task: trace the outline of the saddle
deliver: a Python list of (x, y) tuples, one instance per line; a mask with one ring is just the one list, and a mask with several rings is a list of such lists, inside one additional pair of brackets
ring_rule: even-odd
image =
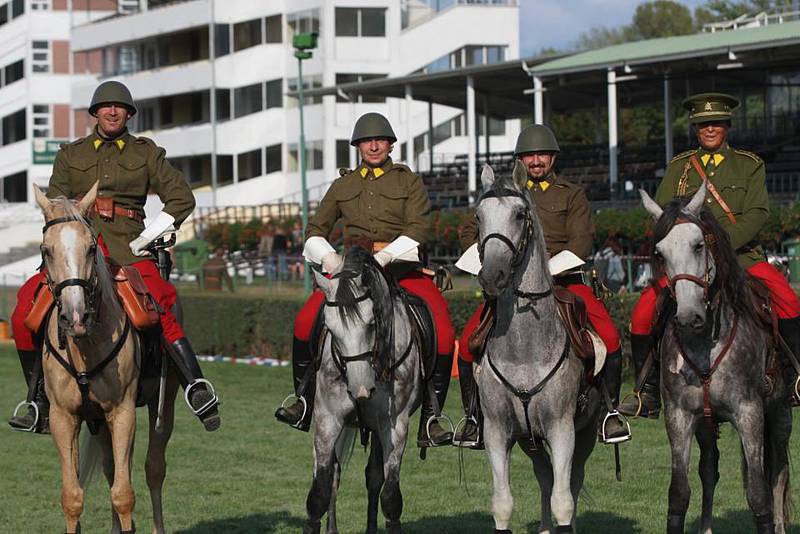
[[(134, 327), (139, 330), (146, 330), (159, 324), (159, 310), (154, 298), (150, 294), (139, 272), (132, 267), (109, 264), (109, 269), (113, 278), (115, 290), (122, 306)], [(47, 284), (43, 280), (35, 294), (33, 305), (24, 322), (25, 326), (35, 333), (39, 332), (55, 303), (54, 298)]]

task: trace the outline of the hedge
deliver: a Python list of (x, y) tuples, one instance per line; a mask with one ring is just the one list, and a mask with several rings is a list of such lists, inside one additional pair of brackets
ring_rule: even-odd
[[(197, 351), (206, 354), (224, 354), (230, 356), (252, 355), (282, 359), (288, 359), (291, 351), (293, 321), (304, 301), (301, 294), (282, 294), (259, 297), (225, 294), (213, 295), (188, 293), (181, 296), (187, 333)], [(461, 291), (445, 292), (456, 331), (458, 336), (480, 301), (480, 297), (475, 292)], [(618, 328), (625, 338), (631, 310), (638, 294), (626, 295), (616, 295), (605, 302)]]

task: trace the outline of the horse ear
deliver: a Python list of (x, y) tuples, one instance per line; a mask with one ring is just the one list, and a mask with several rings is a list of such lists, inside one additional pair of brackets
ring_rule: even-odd
[(521, 160), (517, 159), (515, 163), (512, 175), (512, 179), (514, 183), (519, 191), (525, 191), (527, 187), (528, 175), (526, 167)]
[(42, 210), (46, 217), (48, 215), (52, 206), (52, 202), (38, 186), (34, 184), (33, 187), (35, 199), (37, 204)]
[(663, 210), (648, 194), (644, 189), (639, 189), (639, 193), (644, 207), (651, 215), (656, 221), (662, 216)]
[(690, 201), (686, 206), (683, 211), (695, 217), (699, 217), (700, 212), (702, 208), (705, 198), (707, 189), (705, 184), (703, 181), (695, 194)]
[(495, 179), (494, 173), (492, 167), (488, 164), (484, 164), (482, 171), (481, 178), (482, 185), (484, 190), (490, 189)]
[(77, 203), (76, 208), (81, 215), (81, 216), (85, 216), (89, 209), (94, 205), (97, 195), (99, 185), (99, 181), (97, 181), (82, 199)]

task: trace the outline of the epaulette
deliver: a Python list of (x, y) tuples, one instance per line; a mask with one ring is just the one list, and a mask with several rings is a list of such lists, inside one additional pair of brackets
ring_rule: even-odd
[(353, 170), (345, 167), (344, 167), (338, 169), (339, 175), (339, 177), (342, 177), (354, 171)]
[(148, 144), (154, 146), (156, 146), (156, 144), (152, 139), (145, 137), (135, 137), (134, 143), (141, 144)]
[(752, 152), (746, 151), (747, 150), (734, 149), (734, 152), (741, 155), (746, 156), (753, 160), (754, 161), (758, 164), (762, 164), (764, 162), (763, 161), (759, 156)]
[(688, 150), (681, 153), (673, 157), (671, 161), (669, 162), (672, 162), (689, 157), (697, 152), (696, 148), (691, 150)]
[(61, 143), (59, 146), (60, 149), (65, 149), (69, 146), (75, 146), (79, 145), (84, 142), (87, 138), (88, 137), (82, 137), (70, 142)]
[(410, 168), (406, 165), (402, 163), (397, 163), (393, 162), (392, 167), (392, 169), (398, 169), (404, 172), (412, 172)]

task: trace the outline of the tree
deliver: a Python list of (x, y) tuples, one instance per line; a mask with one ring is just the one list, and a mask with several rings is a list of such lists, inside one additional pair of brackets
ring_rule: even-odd
[(698, 27), (702, 27), (703, 24), (721, 21), (732, 20), (743, 15), (755, 15), (762, 12), (791, 11), (794, 7), (794, 0), (708, 0), (705, 6), (701, 6), (695, 9), (695, 21)]
[(637, 7), (628, 33), (637, 40), (657, 38), (695, 33), (695, 27), (690, 10), (685, 6), (670, 0), (656, 0), (641, 4)]

